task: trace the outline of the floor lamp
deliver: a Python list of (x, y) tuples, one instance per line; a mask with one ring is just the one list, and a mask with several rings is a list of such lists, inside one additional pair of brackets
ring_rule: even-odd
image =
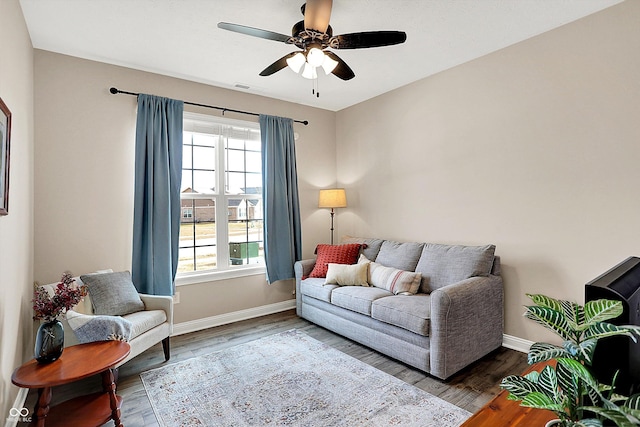
[(331, 208), (331, 245), (333, 245), (334, 239), (334, 208), (342, 208), (347, 207), (346, 193), (344, 188), (337, 188), (333, 189), (328, 189), (320, 190), (318, 208)]

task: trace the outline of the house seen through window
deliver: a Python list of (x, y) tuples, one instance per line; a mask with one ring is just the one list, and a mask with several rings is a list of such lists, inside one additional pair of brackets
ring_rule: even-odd
[(178, 273), (228, 270), (264, 264), (261, 152), (259, 125), (248, 122), (230, 121), (214, 117), (185, 112), (184, 117), (182, 184), (181, 189), (181, 217)]

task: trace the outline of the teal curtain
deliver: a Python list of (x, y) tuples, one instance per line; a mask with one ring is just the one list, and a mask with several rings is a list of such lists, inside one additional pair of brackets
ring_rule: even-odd
[(174, 281), (177, 269), (180, 217), (180, 191), (182, 171), (183, 102), (176, 100), (143, 94), (139, 94), (138, 99), (135, 158), (134, 221), (133, 238), (132, 279), (139, 292), (156, 295), (173, 295), (175, 290)]
[(301, 230), (293, 123), (292, 119), (262, 115), (258, 118), (260, 122), (262, 153), (263, 193), (264, 250), (267, 278), (269, 283), (294, 277), (294, 262), (301, 259)]

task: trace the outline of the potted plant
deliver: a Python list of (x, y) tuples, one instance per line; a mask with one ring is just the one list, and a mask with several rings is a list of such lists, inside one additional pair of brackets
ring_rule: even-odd
[(602, 427), (604, 418), (621, 427), (640, 425), (640, 395), (635, 395), (629, 398), (615, 394), (611, 386), (599, 384), (590, 371), (597, 342), (601, 338), (618, 335), (625, 335), (636, 341), (635, 335), (640, 335), (640, 328), (633, 326), (619, 326), (606, 322), (621, 315), (623, 310), (622, 303), (618, 301), (604, 300), (589, 301), (583, 307), (570, 301), (558, 300), (539, 294), (526, 294), (536, 305), (526, 307), (525, 317), (539, 323), (558, 334), (564, 341), (562, 346), (546, 343), (536, 343), (531, 346), (528, 355), (529, 365), (539, 362), (556, 361), (544, 367), (541, 372), (533, 372), (524, 376), (511, 375), (502, 380), (501, 387), (509, 392), (509, 399), (520, 400), (522, 406), (550, 410), (558, 416), (555, 425), (563, 427)]

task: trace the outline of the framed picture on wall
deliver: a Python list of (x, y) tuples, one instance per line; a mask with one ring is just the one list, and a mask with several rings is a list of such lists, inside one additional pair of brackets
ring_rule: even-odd
[(9, 171), (10, 149), (11, 121), (11, 112), (0, 97), (0, 215), (8, 215), (9, 183)]

